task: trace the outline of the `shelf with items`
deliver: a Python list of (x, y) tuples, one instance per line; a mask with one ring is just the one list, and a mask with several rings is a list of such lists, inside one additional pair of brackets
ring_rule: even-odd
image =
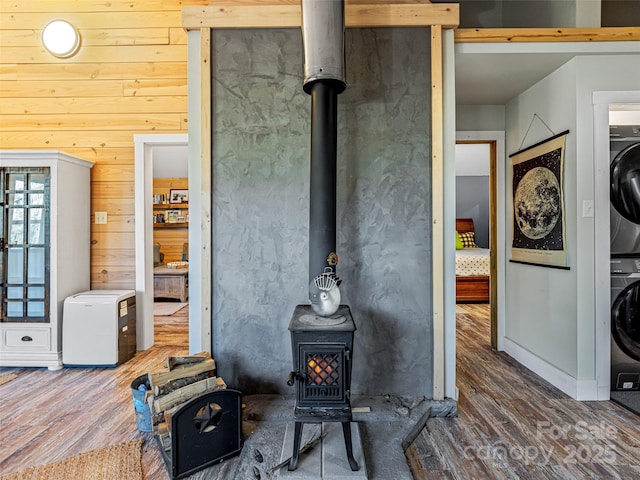
[(153, 223), (155, 228), (188, 228), (188, 204), (154, 204)]
[(154, 210), (157, 209), (180, 209), (178, 210), (184, 209), (188, 209), (189, 204), (187, 203), (179, 203), (175, 204), (169, 203), (154, 203), (153, 206)]
[(153, 224), (154, 229), (155, 228), (188, 228), (189, 225), (188, 222), (157, 222)]
[(154, 244), (160, 244), (160, 252), (164, 254), (164, 263), (183, 260), (184, 245), (188, 242), (189, 222), (188, 178), (172, 178), (156, 177), (153, 181), (152, 213), (154, 217), (153, 226), (153, 238)]

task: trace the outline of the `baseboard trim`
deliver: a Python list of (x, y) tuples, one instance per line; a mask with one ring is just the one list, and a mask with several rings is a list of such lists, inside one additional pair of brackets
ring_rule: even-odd
[(510, 339), (505, 337), (504, 340), (504, 351), (513, 358), (527, 368), (572, 398), (581, 401), (589, 401), (600, 400), (596, 380), (579, 380), (575, 378), (524, 348)]

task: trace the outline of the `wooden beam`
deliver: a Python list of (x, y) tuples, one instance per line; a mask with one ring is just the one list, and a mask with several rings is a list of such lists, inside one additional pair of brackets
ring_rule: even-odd
[(299, 5), (274, 5), (265, 3), (261, 5), (240, 5), (230, 6), (212, 5), (200, 7), (183, 7), (182, 27), (186, 29), (215, 28), (290, 28), (301, 27), (301, 9)]
[(345, 10), (345, 23), (347, 27), (363, 28), (378, 27), (425, 27), (435, 24), (439, 25), (443, 28), (456, 28), (459, 23), (459, 4), (399, 4), (395, 3), (385, 4), (351, 5), (347, 3)]
[(212, 40), (211, 29), (203, 27), (200, 31), (200, 44), (201, 60), (200, 73), (201, 97), (200, 132), (201, 154), (200, 158), (201, 194), (201, 251), (199, 255), (202, 271), (200, 313), (201, 325), (201, 346), (195, 346), (197, 350), (211, 352), (212, 308), (212, 282), (213, 274), (212, 251), (212, 190), (213, 186), (212, 171), (212, 158), (213, 146), (212, 123), (213, 101), (211, 91), (212, 86), (211, 81), (212, 71), (211, 44)]
[(498, 249), (502, 247), (498, 243), (498, 217), (497, 213), (498, 185), (498, 171), (497, 142), (493, 140), (489, 142), (490, 148), (490, 172), (489, 179), (490, 183), (489, 204), (489, 213), (490, 217), (489, 221), (490, 263), (490, 307), (491, 313), (490, 317), (491, 327), (490, 331), (491, 345), (494, 349), (498, 350), (498, 296), (497, 292), (498, 268)]
[(587, 42), (640, 41), (640, 27), (609, 27), (607, 28), (540, 28), (518, 29), (513, 28), (497, 29), (456, 29), (455, 35), (455, 43), (489, 43), (493, 42), (500, 43), (533, 42)]
[(431, 160), (432, 182), (432, 291), (433, 333), (433, 400), (444, 400), (444, 374), (445, 370), (444, 337), (444, 264), (442, 260), (444, 256), (444, 137), (443, 84), (442, 26), (438, 25), (431, 25), (431, 135), (432, 153)]
[[(294, 2), (272, 0), (256, 2), (245, 2), (241, 4), (229, 4), (229, 2), (217, 2), (207, 6), (183, 7), (182, 27), (186, 29), (215, 28), (299, 28), (301, 24), (301, 5), (299, 1)], [(445, 28), (455, 28), (459, 23), (459, 4), (432, 4), (417, 0), (411, 3), (380, 2), (345, 2), (345, 27), (427, 27), (433, 24), (441, 25)]]

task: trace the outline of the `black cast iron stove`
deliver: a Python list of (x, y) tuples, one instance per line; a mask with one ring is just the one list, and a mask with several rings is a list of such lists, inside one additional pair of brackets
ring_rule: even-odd
[(354, 333), (356, 329), (349, 307), (340, 303), (340, 281), (336, 275), (338, 259), (336, 252), (336, 186), (337, 164), (337, 96), (345, 90), (344, 59), (344, 0), (302, 0), (302, 31), (305, 62), (303, 89), (311, 98), (310, 199), (309, 230), (309, 299), (311, 304), (296, 306), (289, 325), (292, 343), (293, 369), (287, 383), (296, 386), (295, 424), (293, 452), (288, 470), (297, 468), (303, 423), (342, 422), (348, 461), (352, 471), (360, 469), (353, 455), (351, 432), (352, 412), (350, 402), (351, 369)]
[(294, 370), (289, 377), (289, 385), (296, 384), (296, 403), (294, 411), (295, 424), (293, 454), (288, 468), (293, 471), (297, 467), (303, 423), (308, 422), (342, 422), (348, 461), (352, 470), (357, 471), (359, 467), (353, 455), (351, 432), (352, 413), (350, 402), (351, 362), (354, 333), (356, 329), (349, 307), (342, 304), (335, 314), (329, 317), (323, 317), (315, 313), (309, 305), (299, 305), (295, 308), (289, 327), (291, 334)]

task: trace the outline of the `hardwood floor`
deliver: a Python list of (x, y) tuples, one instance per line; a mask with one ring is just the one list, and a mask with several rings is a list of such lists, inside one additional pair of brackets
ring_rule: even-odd
[[(505, 354), (492, 350), (489, 345), (488, 305), (457, 305), (459, 418), (431, 418), (407, 453), (415, 479), (625, 479), (640, 478), (640, 417), (611, 402), (576, 402), (519, 365)], [(136, 427), (130, 385), (134, 378), (164, 364), (167, 356), (187, 353), (187, 306), (171, 317), (156, 317), (156, 345), (150, 350), (136, 354), (134, 359), (113, 369), (67, 368), (54, 373), (44, 369), (2, 368), (0, 372), (15, 372), (19, 377), (0, 387), (0, 475), (57, 460), (74, 454), (141, 437), (145, 439), (142, 462), (145, 479), (165, 480), (169, 478), (152, 435), (139, 432)], [(197, 478), (207, 478), (206, 472)]]
[(155, 345), (180, 347), (188, 351), (188, 326), (189, 304), (170, 316), (154, 316), (154, 339)]
[(408, 453), (415, 479), (485, 479), (625, 479), (640, 478), (640, 417), (611, 402), (576, 402), (507, 356), (490, 348), (489, 331), (489, 305), (485, 304), (457, 305), (457, 384), (459, 388), (458, 418), (431, 418)]
[(48, 463), (76, 454), (117, 443), (144, 437), (143, 456), (143, 469), (146, 479), (165, 480), (169, 478), (152, 434), (137, 431), (130, 384), (138, 376), (165, 365), (167, 356), (188, 354), (188, 306), (169, 317), (155, 317), (155, 346), (149, 350), (137, 353), (133, 359), (115, 368), (67, 368), (53, 372), (43, 368), (1, 368), (2, 373), (15, 372), (18, 377), (0, 387), (0, 476), (32, 466)]

